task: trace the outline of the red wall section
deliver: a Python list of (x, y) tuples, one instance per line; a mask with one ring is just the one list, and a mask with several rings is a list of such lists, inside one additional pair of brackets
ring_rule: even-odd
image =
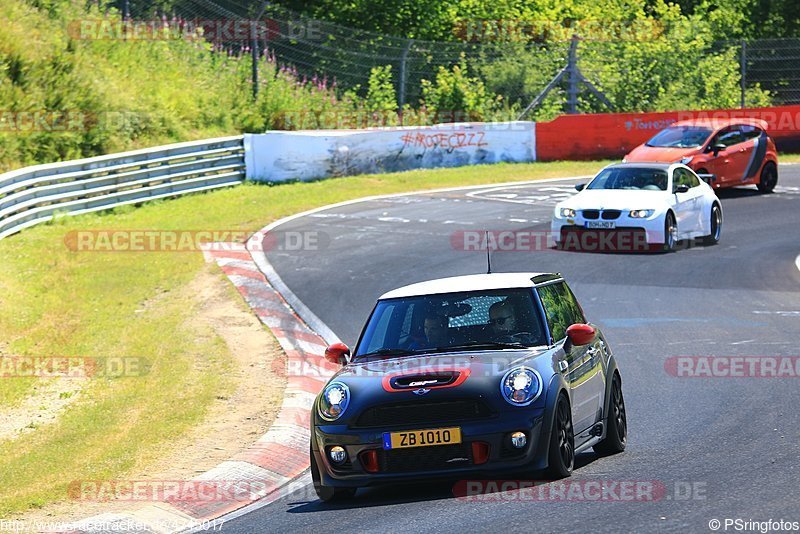
[(779, 107), (704, 111), (680, 111), (653, 113), (600, 114), (582, 115), (562, 115), (551, 122), (536, 123), (536, 158), (540, 161), (565, 160), (581, 160), (611, 158), (621, 158), (632, 149), (675, 121), (697, 118), (715, 118), (719, 119), (749, 117), (763, 119), (769, 124), (768, 132), (776, 142), (779, 151), (800, 150), (800, 106)]

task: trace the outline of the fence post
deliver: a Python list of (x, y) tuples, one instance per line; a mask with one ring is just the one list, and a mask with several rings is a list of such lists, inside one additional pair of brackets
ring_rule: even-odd
[(400, 65), (400, 78), (398, 86), (398, 93), (397, 98), (399, 118), (401, 127), (403, 124), (403, 110), (405, 103), (405, 99), (407, 79), (407, 58), (414, 39), (409, 39), (401, 54)]
[(252, 82), (253, 100), (258, 99), (259, 87), (259, 74), (258, 72), (259, 52), (257, 34), (258, 33), (256, 28), (257, 24), (256, 21), (250, 21), (251, 29), (251, 42), (252, 64)]
[(741, 107), (742, 109), (746, 107), (745, 96), (746, 98), (746, 76), (747, 72), (746, 63), (746, 42), (743, 38), (741, 41), (740, 68), (741, 76)]
[(567, 101), (567, 114), (577, 114), (577, 108), (578, 86), (580, 79), (577, 63), (577, 55), (578, 35), (573, 35), (570, 45), (568, 55), (568, 78)]

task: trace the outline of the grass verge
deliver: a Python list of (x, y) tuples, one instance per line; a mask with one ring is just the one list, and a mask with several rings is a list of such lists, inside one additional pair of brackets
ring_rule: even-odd
[[(506, 164), (362, 176), (323, 181), (272, 186), (249, 184), (234, 188), (100, 214), (64, 218), (55, 223), (33, 228), (0, 242), (0, 354), (39, 356), (137, 357), (146, 359), (150, 370), (142, 376), (91, 378), (54, 423), (44, 425), (18, 438), (0, 441), (0, 517), (66, 499), (69, 481), (113, 479), (143, 468), (158, 455), (159, 449), (201, 421), (214, 399), (236, 387), (226, 375), (232, 363), (228, 349), (216, 334), (200, 331), (192, 321), (196, 306), (186, 288), (204, 266), (201, 254), (196, 252), (71, 252), (64, 243), (65, 234), (74, 230), (102, 229), (217, 230), (256, 230), (281, 217), (323, 205), (365, 196), (445, 187), (529, 180), (594, 173), (604, 162)], [(33, 379), (4, 379), (0, 394), (0, 412), (34, 393), (41, 383)]]

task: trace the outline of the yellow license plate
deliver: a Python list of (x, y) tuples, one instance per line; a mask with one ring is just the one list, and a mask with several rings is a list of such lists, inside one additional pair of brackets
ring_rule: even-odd
[(445, 428), (396, 432), (387, 432), (383, 434), (383, 448), (386, 450), (404, 448), (429, 446), (453, 444), (457, 444), (461, 443), (461, 431), (460, 427)]

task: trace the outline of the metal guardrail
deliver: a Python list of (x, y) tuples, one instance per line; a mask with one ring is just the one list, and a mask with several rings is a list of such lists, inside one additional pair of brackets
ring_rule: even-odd
[(0, 175), (0, 239), (33, 225), (48, 221), (61, 214), (75, 215), (153, 200), (236, 185), (245, 181), (245, 166), (243, 136), (236, 136), (194, 142), (190, 142), (66, 162), (28, 167)]

